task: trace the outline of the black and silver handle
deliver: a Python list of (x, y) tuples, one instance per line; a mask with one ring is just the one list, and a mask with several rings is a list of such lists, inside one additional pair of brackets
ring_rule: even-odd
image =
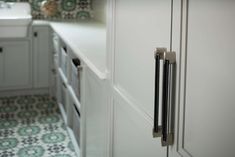
[[(172, 97), (174, 75), (173, 72), (176, 61), (176, 57), (175, 52), (167, 52), (167, 48), (157, 48), (157, 49), (155, 53), (155, 90), (154, 111), (154, 118), (153, 133), (153, 137), (161, 137), (162, 141), (162, 146), (165, 146), (173, 144), (173, 131), (171, 127), (171, 122), (169, 118), (172, 113), (171, 110), (173, 104), (171, 103), (174, 101), (171, 101)], [(162, 114), (161, 121), (161, 125), (159, 125), (159, 109), (161, 106), (161, 116)], [(160, 102), (160, 98), (161, 96), (161, 100)], [(159, 79), (162, 78), (162, 82), (161, 79)]]
[(169, 62), (168, 60), (164, 60), (163, 67), (164, 65), (163, 72), (163, 82), (162, 99), (162, 140), (165, 141), (166, 141), (167, 137), (167, 118), (168, 114), (167, 110), (168, 106), (168, 90), (169, 78), (168, 80), (169, 72)]
[(161, 136), (161, 129), (158, 122), (159, 120), (159, 89), (160, 73), (160, 55), (161, 54), (157, 53), (155, 55), (155, 61), (156, 59), (155, 64), (155, 92), (154, 109), (154, 118), (153, 133), (153, 137), (157, 137)]
[(72, 59), (72, 62), (79, 72), (80, 71), (81, 71), (83, 67), (82, 67), (80, 59), (76, 58)]
[(0, 53), (3, 53), (3, 47), (0, 47)]

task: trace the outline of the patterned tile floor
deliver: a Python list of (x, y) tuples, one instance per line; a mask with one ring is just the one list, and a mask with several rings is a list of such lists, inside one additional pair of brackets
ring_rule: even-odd
[(74, 150), (74, 148), (66, 130), (65, 125), (60, 114), (59, 109), (55, 102), (45, 95), (37, 95), (33, 96), (8, 97), (0, 99), (0, 157), (76, 157)]

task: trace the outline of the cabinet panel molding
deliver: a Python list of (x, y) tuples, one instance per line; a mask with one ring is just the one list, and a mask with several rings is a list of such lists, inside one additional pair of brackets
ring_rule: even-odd
[(29, 42), (28, 40), (21, 40), (23, 41), (16, 40), (12, 40), (10, 41), (1, 41), (0, 45), (2, 48), (1, 58), (3, 62), (0, 64), (2, 64), (0, 70), (1, 74), (1, 82), (0, 84), (1, 88), (0, 90), (15, 89), (25, 89), (31, 87), (31, 54)]
[(131, 105), (127, 99), (122, 96), (117, 92), (114, 97), (113, 118), (113, 157), (132, 157), (143, 156), (147, 154), (149, 157), (162, 156), (162, 157), (167, 156), (167, 152), (165, 147), (161, 147), (160, 139), (156, 139), (152, 137), (152, 125), (148, 121), (150, 120), (139, 110), (133, 105)]
[(235, 100), (233, 95), (235, 87), (233, 81), (235, 79), (235, 75), (231, 72), (234, 65), (233, 58), (235, 57), (234, 53), (232, 53), (235, 48), (233, 43), (235, 34), (234, 31), (235, 23), (233, 19), (235, 12), (232, 6), (235, 5), (235, 1), (209, 1), (183, 0), (182, 18), (182, 36), (179, 72), (179, 81), (180, 81), (178, 97), (178, 116), (176, 120), (178, 122), (176, 130), (178, 130), (176, 141), (177, 149), (169, 153), (174, 157), (178, 155), (185, 157), (209, 157), (234, 156), (233, 145), (235, 139), (231, 137), (235, 129), (234, 125), (228, 123), (231, 119), (235, 119), (233, 112), (235, 109), (233, 104)]

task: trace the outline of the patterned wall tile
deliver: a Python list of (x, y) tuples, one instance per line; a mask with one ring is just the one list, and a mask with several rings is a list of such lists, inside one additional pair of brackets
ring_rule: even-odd
[(32, 15), (34, 19), (76, 19), (80, 20), (79, 19), (83, 20), (84, 19), (88, 19), (93, 17), (92, 13), (91, 4), (91, 0), (53, 0), (57, 2), (58, 6), (58, 10), (57, 14), (53, 15), (54, 16), (49, 17), (43, 14), (40, 9), (41, 4), (43, 0), (6, 0), (4, 1), (11, 2), (29, 2), (31, 5), (32, 11)]

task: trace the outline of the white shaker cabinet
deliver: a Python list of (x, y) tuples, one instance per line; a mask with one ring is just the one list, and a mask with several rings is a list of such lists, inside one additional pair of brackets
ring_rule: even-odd
[(34, 55), (33, 59), (34, 69), (33, 74), (34, 78), (34, 82), (33, 84), (34, 88), (48, 88), (49, 86), (50, 67), (50, 61), (51, 61), (50, 57), (52, 57), (52, 53), (51, 48), (52, 43), (50, 33), (50, 27), (48, 26), (33, 26), (33, 31), (32, 35), (33, 35), (32, 39), (33, 43), (33, 49)]
[(8, 40), (0, 41), (0, 90), (20, 89), (24, 89), (32, 87), (31, 86), (31, 53), (29, 43), (29, 41), (24, 39), (22, 40)]
[[(235, 1), (230, 0), (218, 1), (206, 0), (202, 1), (198, 0), (176, 0), (172, 1), (158, 0), (153, 1), (129, 0), (115, 0), (113, 6), (114, 40), (113, 53), (110, 58), (113, 62), (111, 66), (112, 75), (113, 103), (112, 111), (113, 115), (112, 146), (112, 157), (120, 157), (157, 156), (162, 157), (166, 156), (171, 157), (219, 157), (224, 156), (228, 157), (235, 156), (234, 147), (235, 139), (233, 135), (235, 131), (235, 126), (232, 121), (235, 119), (235, 99), (234, 95), (235, 91), (235, 77), (234, 70), (235, 64), (234, 60), (235, 56), (234, 50), (235, 32), (235, 9), (234, 11)], [(173, 144), (167, 147), (161, 146), (160, 138), (152, 138), (152, 129), (154, 118), (154, 86), (155, 82), (154, 49), (157, 47), (164, 47), (171, 51), (176, 51), (176, 62), (175, 81), (172, 87), (176, 87), (173, 91), (174, 96), (169, 99), (173, 104), (172, 113), (168, 111), (168, 123), (174, 123), (173, 127), (174, 137)], [(160, 102), (164, 100), (159, 95)]]
[(114, 5), (114, 51), (113, 58), (114, 62), (113, 69), (113, 88), (114, 92), (113, 121), (113, 157), (139, 157), (143, 156), (154, 157), (158, 156), (163, 157), (167, 155), (167, 148), (161, 146), (161, 139), (156, 139), (152, 137), (153, 120), (154, 112), (154, 60), (154, 52), (157, 47), (165, 47), (170, 49), (171, 25), (171, 0), (115, 0)]
[[(235, 130), (234, 119), (235, 121), (235, 95), (235, 82), (234, 84), (235, 77), (234, 70), (235, 64), (234, 60), (235, 56), (235, 19), (235, 1), (231, 0), (206, 0), (202, 1), (198, 0), (183, 0), (182, 40), (181, 47), (182, 51), (178, 51), (178, 73), (176, 97), (175, 136), (175, 141), (173, 146), (169, 150), (169, 157), (230, 157), (235, 156), (234, 146), (235, 140), (234, 134)], [(179, 45), (173, 39), (173, 49), (178, 49)], [(180, 1), (177, 2), (181, 6)], [(176, 32), (174, 34), (179, 37)]]

